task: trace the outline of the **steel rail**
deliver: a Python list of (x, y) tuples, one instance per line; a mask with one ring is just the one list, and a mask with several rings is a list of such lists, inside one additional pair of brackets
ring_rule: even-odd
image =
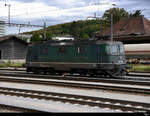
[[(20, 113), (43, 113), (43, 111), (33, 110), (34, 109), (20, 107), (9, 105), (4, 104), (0, 104), (0, 109), (6, 110), (10, 110), (5, 112), (5, 113), (8, 112), (14, 112), (17, 113), (15, 112)], [(0, 92), (0, 94), (1, 94), (1, 93)]]
[(0, 70), (4, 70), (11, 71), (26, 71), (26, 69), (22, 69), (14, 68), (0, 68)]
[(142, 77), (140, 76), (145, 77), (149, 77), (150, 79), (150, 72), (149, 75), (144, 74), (144, 73), (139, 75), (139, 74), (134, 73), (133, 75), (133, 73), (129, 73), (128, 76), (131, 76)]

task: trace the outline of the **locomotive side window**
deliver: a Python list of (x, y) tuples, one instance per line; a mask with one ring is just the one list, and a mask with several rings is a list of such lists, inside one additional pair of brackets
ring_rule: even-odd
[(78, 54), (85, 54), (86, 52), (86, 48), (84, 47), (79, 47), (77, 48)]
[(65, 46), (60, 46), (59, 49), (59, 53), (65, 53), (66, 51), (66, 50)]
[(0, 49), (0, 59), (2, 59), (2, 51)]
[(28, 49), (28, 54), (27, 55), (31, 56), (32, 54), (32, 48), (30, 46)]
[(48, 48), (47, 47), (44, 47), (40, 48), (40, 54), (48, 54)]
[(110, 52), (110, 48), (108, 44), (107, 46), (106, 44), (105, 49), (106, 54), (109, 54)]
[(119, 45), (118, 47), (119, 47), (120, 54), (123, 55), (124, 55), (124, 49), (123, 45)]

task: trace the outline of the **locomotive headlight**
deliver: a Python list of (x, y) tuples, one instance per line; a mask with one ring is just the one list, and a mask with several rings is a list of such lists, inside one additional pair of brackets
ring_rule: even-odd
[(124, 57), (120, 56), (120, 61), (119, 59), (118, 63), (123, 63), (123, 58)]
[(121, 60), (119, 60), (118, 63), (123, 63), (123, 61)]
[(93, 64), (93, 67), (96, 67), (96, 64)]

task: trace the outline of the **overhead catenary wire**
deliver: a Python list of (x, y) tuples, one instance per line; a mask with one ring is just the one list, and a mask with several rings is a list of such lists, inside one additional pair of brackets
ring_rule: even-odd
[[(49, 15), (49, 12), (50, 12), (50, 14), (56, 14), (56, 12), (70, 12), (70, 11), (75, 11), (75, 10), (83, 10), (83, 8), (86, 8), (89, 7), (89, 6), (80, 6), (80, 7), (66, 8), (66, 9), (43, 10), (43, 11), (30, 12), (28, 11), (28, 14), (26, 10), (26, 13), (20, 14), (19, 15), (11, 15), (11, 18), (15, 18), (15, 17), (18, 17), (23, 15), (23, 16), (27, 14), (29, 18), (29, 14), (30, 16), (35, 14), (42, 15), (43, 14), (43, 15)], [(13, 24), (11, 26), (18, 26), (18, 25), (15, 25)], [(20, 26), (22, 26), (21, 24)], [(82, 16), (79, 16), (82, 17)], [(94, 5), (93, 5), (94, 6)], [(91, 7), (91, 6), (90, 6)], [(16, 9), (15, 10), (16, 10)], [(62, 13), (63, 14), (63, 13)], [(61, 15), (61, 14), (60, 15)], [(81, 15), (81, 14), (80, 14)], [(31, 17), (30, 17), (31, 18)], [(47, 21), (48, 21), (48, 20)], [(24, 26), (23, 27), (24, 27)]]
[[(39, 14), (37, 15), (46, 14), (50, 12), (52, 14), (53, 13), (60, 12), (64, 12), (78, 10), (83, 10), (80, 8), (85, 8), (92, 7), (90, 6), (82, 6), (78, 7), (70, 8), (63, 9), (59, 9), (49, 10), (37, 11), (33, 12), (29, 12), (30, 15)], [(23, 14), (14, 15), (11, 17), (16, 17), (24, 15), (26, 15), (26, 13), (21, 13)], [(97, 6), (95, 5), (97, 4), (93, 5), (92, 6)]]

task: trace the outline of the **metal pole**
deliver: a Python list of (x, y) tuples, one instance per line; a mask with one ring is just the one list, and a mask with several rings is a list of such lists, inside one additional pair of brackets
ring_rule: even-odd
[(8, 22), (10, 25), (10, 8), (11, 4), (5, 4), (5, 6), (8, 6)]
[(11, 5), (9, 3), (8, 8), (8, 21), (10, 25), (10, 7)]
[(15, 54), (14, 47), (14, 39), (10, 40), (12, 41), (11, 47), (12, 47), (11, 51), (12, 49), (12, 59), (15, 59), (14, 54)]
[(19, 26), (19, 35), (21, 31), (21, 26)]
[[(111, 41), (113, 41), (113, 11), (111, 14)], [(114, 6), (118, 6), (116, 4), (112, 4)]]
[(110, 36), (112, 42), (113, 40), (113, 14), (111, 12), (111, 35)]
[(46, 40), (46, 22), (44, 22), (44, 40)]

